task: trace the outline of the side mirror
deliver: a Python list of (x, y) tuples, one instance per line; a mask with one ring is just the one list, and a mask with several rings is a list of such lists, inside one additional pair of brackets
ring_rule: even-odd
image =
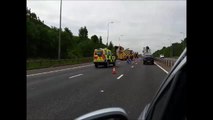
[(107, 109), (102, 109), (92, 112), (86, 114), (75, 119), (76, 120), (128, 120), (127, 115), (127, 114), (123, 109), (119, 108), (105, 108)]

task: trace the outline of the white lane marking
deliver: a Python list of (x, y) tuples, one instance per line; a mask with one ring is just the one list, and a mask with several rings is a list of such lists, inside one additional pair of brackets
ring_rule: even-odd
[(168, 74), (168, 71), (167, 71), (155, 62), (153, 63), (156, 65), (161, 69), (167, 74)]
[(76, 77), (83, 75), (84, 74), (79, 74), (69, 77), (69, 79)]
[(122, 73), (117, 79), (120, 79), (123, 75)]
[(81, 66), (69, 68), (64, 69), (56, 70), (45, 72), (32, 74), (27, 75), (27, 77), (33, 76), (46, 74), (51, 73), (55, 73), (56, 72), (69, 70), (74, 69), (81, 68), (85, 67), (92, 66), (92, 64), (90, 65)]
[(134, 68), (134, 66), (131, 66), (131, 68)]

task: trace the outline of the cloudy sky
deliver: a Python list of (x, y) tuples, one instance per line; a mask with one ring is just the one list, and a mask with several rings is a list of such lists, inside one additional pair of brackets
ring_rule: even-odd
[[(115, 23), (109, 25), (109, 41), (112, 41), (114, 45), (119, 45), (119, 44), (125, 48), (129, 48), (137, 52), (142, 53), (143, 47), (148, 46), (151, 48), (152, 52), (162, 48), (163, 46), (167, 46), (175, 42), (180, 42), (186, 35), (186, 0), (177, 0), (169, 1), (165, 0), (137, 1), (83, 1), (63, 0), (62, 5), (62, 28), (68, 27), (74, 35), (78, 36), (78, 31), (80, 27), (86, 26), (88, 31), (88, 36), (90, 37), (93, 35), (102, 36), (103, 40), (103, 44), (107, 42), (107, 24), (112, 21)], [(60, 4), (60, 0), (27, 0), (27, 7), (31, 9), (31, 13), (32, 12), (36, 13), (40, 20), (43, 20), (46, 25), (51, 26), (59, 27)]]

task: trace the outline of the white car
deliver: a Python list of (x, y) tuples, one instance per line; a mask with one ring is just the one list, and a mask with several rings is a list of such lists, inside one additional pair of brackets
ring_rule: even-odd
[(160, 58), (164, 58), (164, 54), (163, 56), (161, 53)]

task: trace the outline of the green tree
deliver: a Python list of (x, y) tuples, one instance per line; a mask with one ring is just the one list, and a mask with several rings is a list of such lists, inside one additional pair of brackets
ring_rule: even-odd
[(94, 46), (93, 42), (88, 40), (89, 41), (84, 41), (79, 44), (79, 48), (81, 49), (80, 52), (83, 56), (84, 57), (91, 57), (93, 53), (94, 47)]
[(108, 48), (109, 49), (111, 50), (114, 55), (115, 55), (116, 49), (115, 51), (115, 47), (114, 47), (112, 42), (110, 41)]
[(68, 30), (70, 29), (66, 27), (65, 26), (64, 31), (69, 34), (70, 37), (73, 37), (73, 32), (72, 34), (71, 30)]
[(97, 35), (93, 35), (91, 38), (92, 41), (97, 44), (99, 43), (99, 39), (98, 39)]
[(110, 41), (108, 48), (108, 49), (112, 50), (113, 48), (113, 43)]
[[(27, 58), (41, 58), (56, 59), (58, 56), (58, 47), (59, 33), (59, 29), (53, 26), (50, 27), (44, 24), (44, 22), (40, 20), (38, 16), (29, 9), (27, 7), (26, 12), (26, 23), (27, 29), (26, 33), (27, 41)], [(102, 43), (102, 37), (98, 38), (97, 35), (93, 35), (89, 41), (88, 35), (88, 31), (86, 27), (86, 26), (79, 28), (79, 36), (74, 36), (70, 29), (66, 27), (61, 32), (61, 58), (64, 59), (70, 58), (87, 57), (91, 57), (95, 48), (98, 48), (103, 47), (101, 48), (108, 47)], [(113, 46), (112, 42), (110, 46), (113, 50)]]
[(79, 34), (80, 40), (87, 40), (88, 38), (88, 31), (85, 25), (83, 28), (82, 26), (79, 30)]
[(72, 32), (67, 28), (65, 28), (63, 32), (62, 30), (61, 43), (61, 58), (68, 58), (69, 54), (68, 54), (70, 49), (72, 49), (73, 45), (72, 41), (73, 37)]
[(165, 57), (176, 57), (180, 56), (180, 55), (183, 51), (186, 46), (186, 37), (185, 39), (180, 42), (182, 43), (172, 43), (172, 46), (164, 47), (161, 49), (154, 52), (153, 54), (155, 57), (159, 57), (160, 54), (164, 54)]
[(31, 13), (31, 11), (27, 9), (26, 17), (26, 21), (27, 31), (26, 30), (27, 38), (27, 58), (53, 58), (57, 56), (57, 50), (56, 48), (57, 44), (55, 41), (55, 39), (57, 39), (58, 34), (59, 33), (54, 31), (56, 30), (49, 27), (42, 22), (40, 20), (38, 16), (38, 19), (35, 13)]
[(102, 44), (103, 44), (102, 41), (102, 37), (100, 35), (99, 39), (99, 43)]

